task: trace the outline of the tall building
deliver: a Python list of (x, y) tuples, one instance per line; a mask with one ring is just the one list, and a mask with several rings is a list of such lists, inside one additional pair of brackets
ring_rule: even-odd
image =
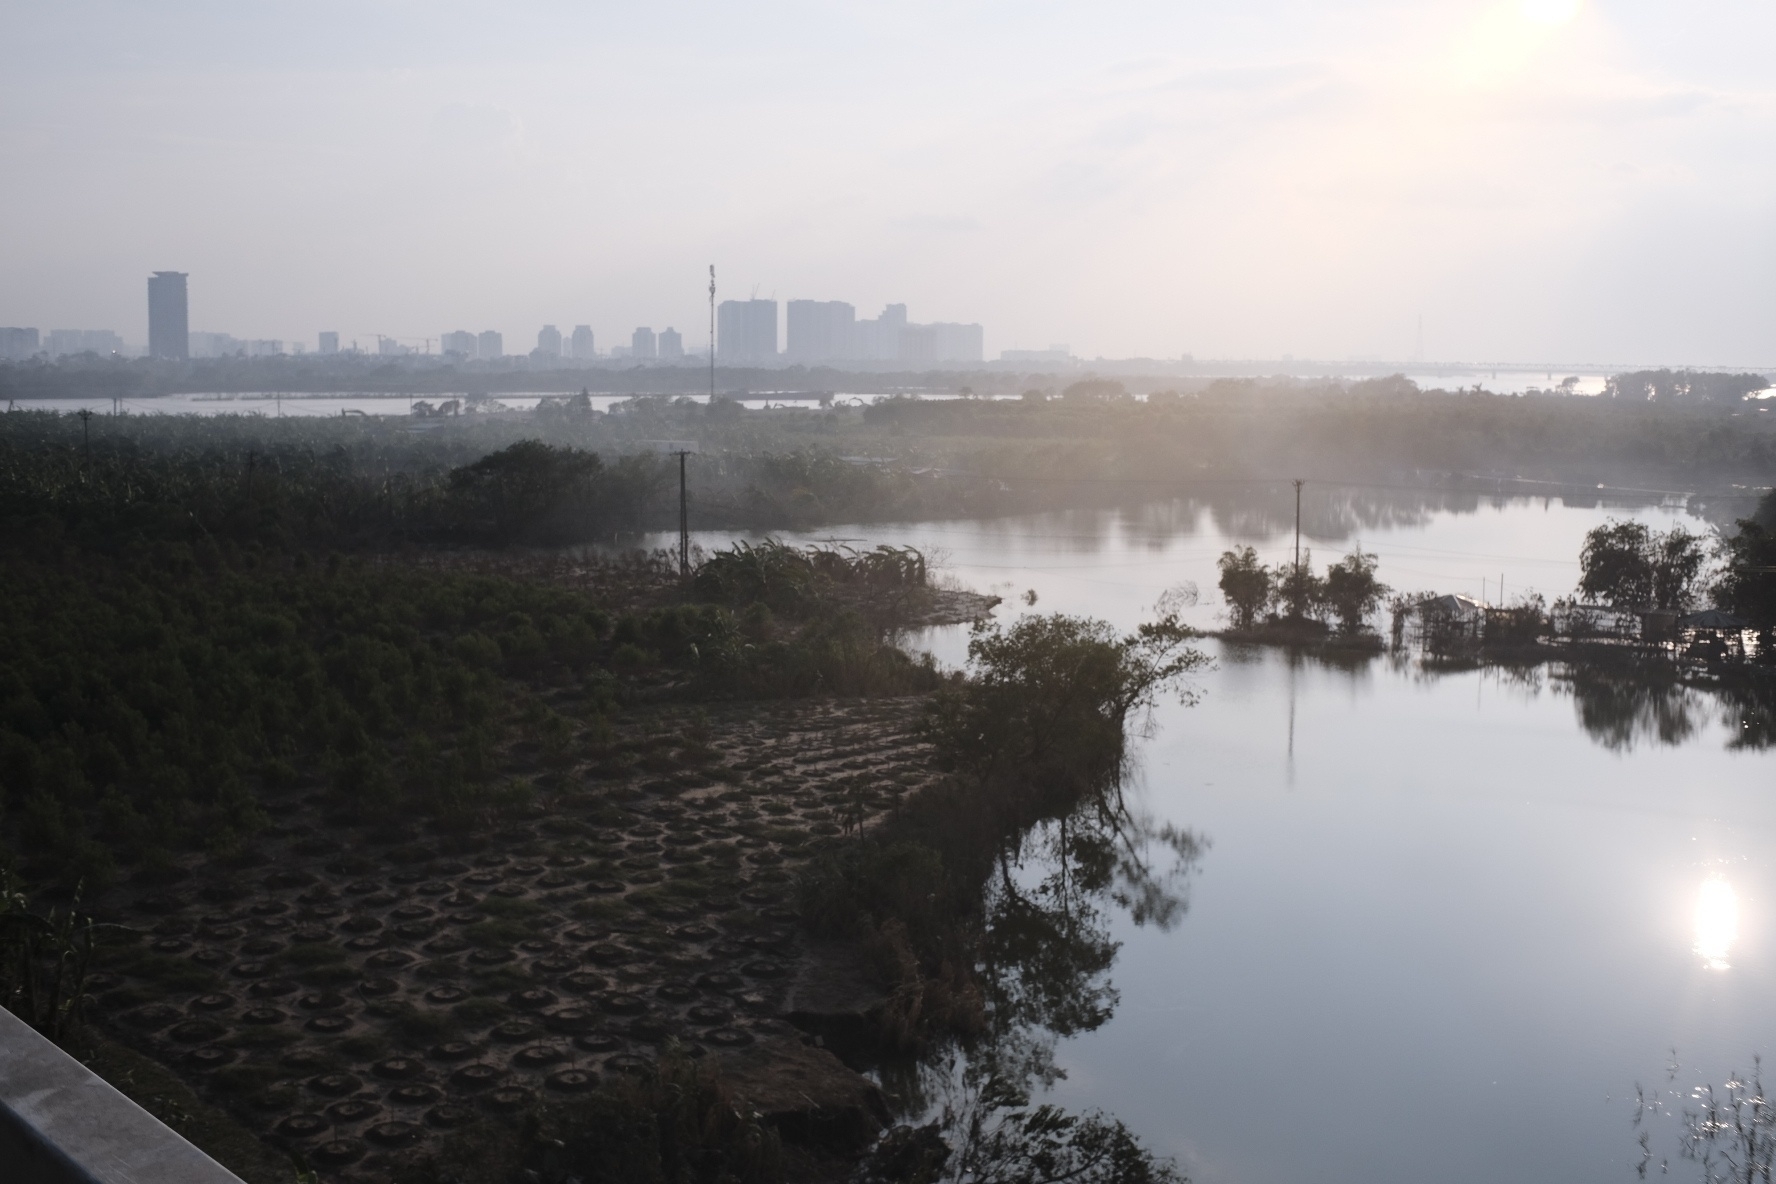
[(889, 304), (881, 314), (873, 320), (856, 322), (854, 333), (854, 357), (867, 360), (893, 361), (900, 357), (901, 331), (908, 325), (906, 304)]
[(575, 325), (570, 341), (571, 356), (576, 359), (590, 359), (596, 356), (594, 335), (589, 325)]
[(808, 362), (844, 359), (854, 356), (856, 344), (856, 322), (854, 306), (841, 301), (792, 300), (788, 303), (786, 353), (791, 360)]
[(123, 353), (126, 347), (120, 336), (111, 330), (55, 329), (46, 334), (44, 349), (52, 358), (89, 352), (105, 355)]
[(188, 306), (187, 297), (187, 273), (157, 270), (148, 281), (149, 353), (151, 357), (187, 361), (189, 354)]
[(919, 325), (907, 325), (901, 329), (898, 357), (902, 361), (919, 364), (954, 362), (978, 362), (983, 360), (984, 329), (978, 324), (934, 323)]
[(631, 356), (638, 359), (654, 359), (657, 355), (657, 340), (654, 331), (649, 327), (638, 327), (632, 332)]
[(773, 362), (777, 360), (777, 301), (753, 299), (744, 301), (731, 300), (722, 302), (718, 307), (718, 359), (729, 363)]
[(501, 358), (503, 354), (503, 339), (501, 334), (496, 331), (488, 330), (480, 333), (477, 338), (477, 347), (476, 356), (482, 360), (492, 360)]
[(318, 334), (318, 352), (323, 355), (336, 355), (339, 351), (339, 334), (335, 331), (323, 331)]
[(681, 360), (684, 355), (682, 337), (675, 328), (668, 327), (659, 334), (658, 341), (658, 357), (663, 360)]
[(562, 335), (554, 325), (545, 325), (537, 334), (537, 345), (532, 355), (544, 358), (560, 358), (562, 350)]
[(213, 358), (226, 357), (245, 352), (246, 344), (228, 333), (201, 331), (193, 331), (188, 334), (189, 354), (191, 358)]
[(28, 328), (8, 327), (0, 329), (0, 358), (18, 360), (27, 358), (38, 352), (39, 344), (39, 334), (36, 328)]
[(440, 339), (440, 350), (444, 355), (456, 354), (467, 359), (474, 359), (477, 354), (477, 339), (474, 333), (466, 331), (445, 332)]

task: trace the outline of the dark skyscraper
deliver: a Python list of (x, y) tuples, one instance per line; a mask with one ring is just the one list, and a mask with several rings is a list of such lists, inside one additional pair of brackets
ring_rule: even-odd
[(188, 306), (187, 299), (187, 273), (158, 271), (148, 281), (149, 327), (149, 352), (151, 357), (187, 361), (189, 354)]

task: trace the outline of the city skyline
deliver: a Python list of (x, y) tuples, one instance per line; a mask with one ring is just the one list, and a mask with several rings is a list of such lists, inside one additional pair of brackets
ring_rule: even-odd
[(1009, 20), (989, 8), (937, 6), (899, 24), (843, 9), (741, 15), (701, 4), (681, 6), (670, 46), (637, 13), (543, 3), (415, 28), (404, 8), (378, 3), (351, 10), (349, 46), (305, 14), (275, 4), (218, 19), (206, 8), (172, 0), (149, 10), (37, 5), (12, 14), (5, 105), (0, 325), (111, 326), (132, 342), (145, 340), (136, 277), (171, 262), (206, 279), (191, 305), (192, 324), (250, 339), (291, 339), (322, 324), (420, 342), (441, 326), (473, 322), (528, 336), (566, 308), (618, 341), (637, 325), (701, 325), (700, 276), (716, 260), (727, 297), (845, 293), (860, 309), (905, 300), (931, 322), (986, 323), (993, 353), (1067, 340), (1084, 356), (1610, 358), (1726, 365), (1764, 362), (1774, 349), (1776, 106), (1762, 49), (1776, 34), (1776, 9), (1729, 0), (1686, 15), (1606, 0), (1436, 0), (1406, 8), (1376, 0), (1317, 6), (1279, 0), (1221, 10), (1120, 2), (1090, 21), (1045, 8)]
[[(789, 300), (780, 312), (777, 300), (756, 298), (722, 301), (719, 306), (719, 351), (741, 361), (983, 361), (983, 327), (978, 323), (909, 323), (905, 303), (888, 304), (876, 319), (858, 320), (853, 304), (842, 301)], [(52, 357), (84, 352), (133, 354), (168, 360), (283, 354), (286, 340), (295, 355), (308, 352), (301, 335), (289, 338), (243, 338), (225, 330), (189, 328), (189, 272), (156, 271), (148, 278), (148, 344), (138, 350), (112, 330), (51, 330), (44, 336), (34, 327), (6, 327), (0, 357), (17, 359), (43, 352)], [(657, 334), (649, 326), (632, 329), (629, 344), (600, 353), (592, 326), (581, 322), (565, 335), (555, 323), (545, 323), (537, 332), (531, 358), (589, 360), (600, 357), (676, 361), (699, 354), (671, 324)], [(435, 341), (440, 355), (487, 361), (507, 356), (502, 331), (458, 329), (414, 339), (374, 332), (375, 353), (384, 356), (430, 355)], [(354, 334), (325, 329), (316, 333), (317, 352), (324, 355), (341, 352), (341, 340), (350, 341), (344, 352), (365, 352)], [(785, 348), (777, 348), (780, 321), (785, 329)], [(710, 343), (705, 341), (700, 355), (707, 359)]]

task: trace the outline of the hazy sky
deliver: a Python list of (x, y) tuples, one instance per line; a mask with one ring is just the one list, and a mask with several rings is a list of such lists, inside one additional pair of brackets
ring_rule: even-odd
[(915, 320), (982, 321), (989, 351), (1066, 342), (1087, 356), (1409, 356), (1419, 315), (1431, 358), (1776, 363), (1776, 8), (1766, 0), (1278, 0), (1057, 3), (540, 3), (0, 0), (0, 324), (108, 328), (145, 340), (145, 275), (154, 268), (190, 271), (192, 328), (309, 341), (325, 327), (362, 339), (495, 327), (524, 350), (542, 323), (591, 323), (605, 348), (642, 323), (706, 341), (706, 266), (716, 263), (723, 294), (849, 300), (866, 316), (902, 300)]

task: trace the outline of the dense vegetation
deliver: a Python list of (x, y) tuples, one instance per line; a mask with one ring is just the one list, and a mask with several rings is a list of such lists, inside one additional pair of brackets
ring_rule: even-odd
[(700, 582), (709, 603), (686, 602), (663, 563), (582, 562), (575, 583), (453, 563), (448, 552), (391, 553), (421, 543), (517, 543), (594, 535), (627, 509), (640, 466), (528, 441), (426, 477), (378, 480), (353, 456), (299, 448), (251, 447), (222, 424), (219, 442), (167, 450), (120, 438), (91, 449), (9, 436), (0, 453), (0, 585), (11, 619), (0, 646), (0, 828), (30, 859), (33, 876), (98, 887), (129, 867), (139, 875), (172, 874), (181, 853), (199, 845), (217, 856), (248, 858), (266, 793), (322, 792), (335, 811), (363, 819), (420, 816), (459, 830), (524, 799), (527, 783), (502, 776), (497, 755), (516, 742), (538, 746), (545, 767), (599, 736), (599, 720), (621, 696), (667, 694), (723, 697), (904, 691), (933, 687), (937, 675), (881, 641), (875, 624), (814, 594), (834, 582), (922, 587), (923, 562), (901, 554), (802, 556), (801, 595), (739, 585), (727, 573), (756, 568), (769, 547), (715, 557)]
[[(522, 443), (445, 471), (409, 500), (385, 497), (353, 466), (294, 453), (287, 469), (250, 450), (244, 472), (202, 451), (15, 449), (7, 458), (0, 582), (15, 624), (0, 641), (0, 835), (31, 881), (75, 902), (126, 876), (141, 894), (184, 881), (210, 892), (213, 878), (260, 864), (259, 837), (298, 810), (377, 844), (429, 842), (467, 853), (519, 816), (568, 769), (619, 760), (607, 717), (642, 701), (930, 691), (941, 684), (936, 671), (882, 642), (877, 607), (919, 592), (929, 573), (917, 552), (757, 545), (709, 556), (689, 585), (679, 585), (669, 561), (575, 559), (571, 567), (422, 546), (425, 541), (527, 541), (562, 508), (596, 515), (607, 470), (593, 454)], [(665, 1056), (655, 1072), (536, 1114), (533, 1126), (476, 1128), (483, 1179), (505, 1181), (521, 1163), (556, 1179), (765, 1182), (782, 1178), (775, 1132), (735, 1105), (709, 1070)], [(56, 1035), (78, 1020), (93, 927), (73, 906), (35, 907), (10, 889), (0, 904), (0, 988), (6, 1003)], [(1120, 1127), (1035, 1110), (1025, 1117), (1049, 1156), (1148, 1162)], [(137, 949), (107, 968), (153, 963)]]
[[(1177, 1180), (1174, 1168), (1144, 1150), (1118, 1121), (1099, 1114), (1072, 1115), (1031, 1102), (1036, 1084), (1052, 1073), (1053, 1040), (1093, 1029), (1109, 1018), (1115, 995), (1103, 980), (1117, 949), (1106, 933), (1102, 906), (1114, 902), (1141, 923), (1172, 924), (1183, 908), (1174, 880), (1196, 855), (1196, 839), (1168, 828), (1156, 831), (1130, 814), (1120, 796), (1129, 726), (1161, 694), (1207, 663), (1175, 616), (1166, 615), (1121, 638), (1100, 622), (1057, 616), (1023, 618), (1008, 629), (979, 625), (970, 644), (970, 679), (933, 698), (926, 727), (951, 778), (940, 788), (927, 789), (887, 822), (816, 862), (802, 879), (803, 913), (813, 929), (865, 941), (892, 993), (883, 1023), (887, 1038), (904, 1048), (947, 1049), (964, 1095), (947, 1133), (955, 1143), (957, 1179), (1140, 1181)], [(1044, 859), (1055, 870), (1032, 891), (1018, 885), (1012, 868), (1027, 857)], [(1174, 868), (1152, 867), (1149, 848), (1171, 852)]]

